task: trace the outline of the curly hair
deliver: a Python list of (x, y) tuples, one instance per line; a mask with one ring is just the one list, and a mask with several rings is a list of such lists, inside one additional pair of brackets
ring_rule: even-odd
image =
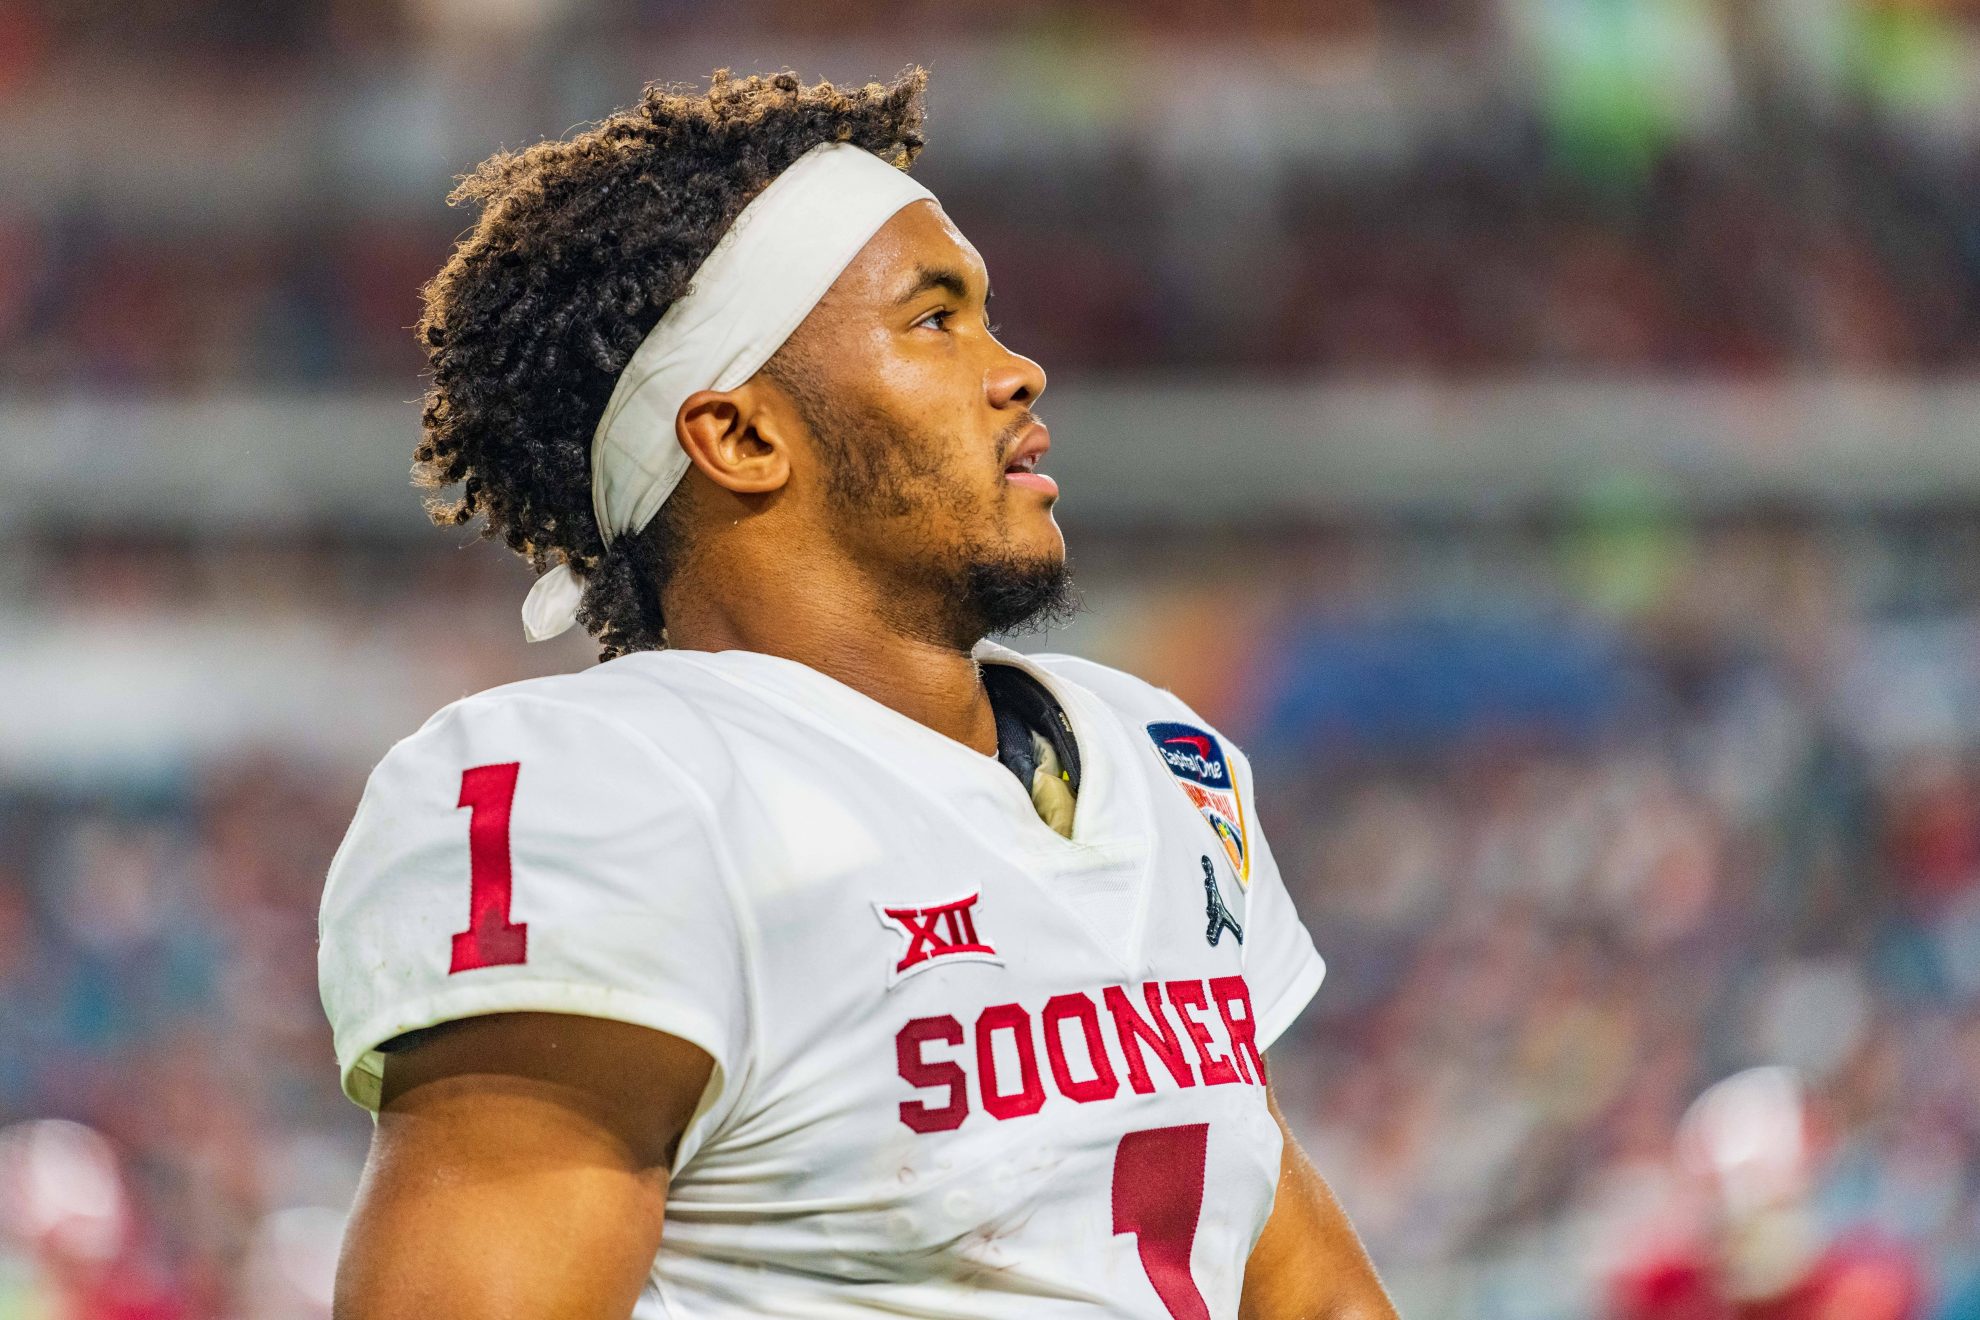
[(493, 156), (460, 181), (448, 202), (478, 204), (480, 218), (423, 292), (424, 313), (416, 329), (431, 369), (413, 475), (420, 486), (461, 491), (426, 499), (433, 521), (453, 527), (482, 516), (484, 537), (499, 537), (540, 573), (565, 562), (585, 585), (578, 619), (600, 642), (605, 658), (666, 645), (659, 595), (690, 547), (679, 500), (670, 500), (644, 533), (605, 545), (591, 507), (590, 441), (620, 370), (750, 199), (806, 151), (823, 142), (850, 142), (905, 170), (922, 147), (924, 71), (912, 67), (892, 82), (849, 89), (822, 82), (807, 86), (791, 73), (737, 79), (717, 70), (706, 91), (650, 84), (638, 102), (571, 137)]

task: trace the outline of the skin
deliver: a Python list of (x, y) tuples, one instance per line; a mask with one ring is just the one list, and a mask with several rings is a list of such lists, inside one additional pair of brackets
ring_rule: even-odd
[[(994, 716), (969, 651), (983, 629), (959, 604), (951, 569), (973, 558), (1051, 569), (1066, 555), (1050, 493), (1006, 479), (1005, 465), (1047, 383), (1039, 365), (999, 344), (985, 314), (989, 282), (980, 256), (936, 205), (922, 201), (899, 212), (866, 246), (778, 355), (790, 372), (765, 371), (734, 391), (691, 395), (678, 417), (677, 436), (695, 465), (679, 496), (690, 500), (691, 549), (662, 598), (672, 646), (684, 649), (746, 649), (796, 658), (977, 751), (996, 754)], [(377, 1130), (339, 1269), (336, 1320), (626, 1320), (660, 1246), (671, 1157), (710, 1078), (711, 1060), (687, 1042), (626, 1023), (548, 1014), (502, 1014), (449, 1025), (390, 1055)], [(1345, 1215), (1288, 1131), (1276, 1203), (1245, 1270), (1241, 1320), (1383, 1320), (1396, 1315)], [(907, 449), (856, 456), (875, 470), (858, 509), (832, 479), (837, 452), (807, 427), (801, 395), (778, 383), (779, 374), (812, 380), (832, 397), (835, 413)]]
[[(1063, 561), (1066, 543), (1051, 513), (1054, 497), (1007, 483), (998, 438), (1023, 422), (1047, 383), (1042, 367), (998, 343), (985, 316), (989, 282), (980, 256), (933, 202), (909, 205), (880, 230), (817, 305), (781, 353), (828, 374), (829, 387), (852, 414), (881, 414), (932, 450), (929, 475), (908, 478), (912, 509), (851, 517), (833, 505), (826, 470), (831, 458), (812, 440), (796, 402), (765, 372), (730, 393), (700, 392), (685, 401), (676, 432), (694, 465), (685, 490), (695, 518), (694, 550), (673, 576), (662, 602), (672, 646), (700, 650), (746, 649), (783, 655), (818, 669), (987, 756), (996, 754), (995, 720), (968, 648), (977, 639), (948, 633), (948, 587), (926, 580), (925, 561), (959, 544), (1001, 549), (1012, 557)], [(922, 272), (955, 276), (964, 290), (923, 286)]]

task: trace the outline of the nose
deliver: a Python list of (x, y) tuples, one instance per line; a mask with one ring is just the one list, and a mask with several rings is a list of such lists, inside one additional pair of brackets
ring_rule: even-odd
[(1038, 363), (1027, 357), (1006, 351), (1006, 361), (988, 371), (985, 378), (986, 393), (992, 406), (1001, 409), (1017, 406), (1029, 407), (1044, 391), (1047, 381), (1046, 374)]

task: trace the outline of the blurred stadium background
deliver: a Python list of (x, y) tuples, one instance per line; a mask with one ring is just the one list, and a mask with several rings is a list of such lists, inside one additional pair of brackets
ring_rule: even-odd
[[(0, 0), (0, 1185), (0, 1320), (282, 1320), (327, 1316), (327, 1272), (369, 1129), (340, 1095), (313, 979), (317, 888), (371, 761), (435, 707), (474, 688), (591, 660), (582, 642), (525, 649), (515, 615), (526, 575), (499, 550), (426, 526), (406, 479), (419, 388), (414, 296), (467, 218), (441, 204), (452, 174), (629, 101), (645, 79), (700, 80), (717, 65), (864, 81), (918, 61), (933, 71), (927, 178), (990, 261), (1006, 338), (1047, 365), (1062, 507), (1090, 609), (1046, 646), (1089, 653), (1170, 685), (1255, 753), (1263, 818), (1332, 973), (1275, 1064), (1288, 1109), (1412, 1318), (1730, 1317), (1681, 1305), (1683, 1261), (1766, 1281), (1831, 1248), (1856, 1271), (1827, 1309), (1742, 1310), (1783, 1320), (1980, 1317), (1980, 4), (1964, 0), (1005, 0)], [(1677, 1133), (1706, 1087), (1759, 1065), (1794, 1069), (1809, 1121), (1748, 1104), (1706, 1160)]]

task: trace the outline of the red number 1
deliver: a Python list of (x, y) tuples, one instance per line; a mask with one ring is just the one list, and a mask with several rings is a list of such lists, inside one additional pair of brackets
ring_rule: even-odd
[(1190, 1273), (1190, 1258), (1203, 1200), (1207, 1145), (1207, 1124), (1192, 1124), (1128, 1132), (1119, 1143), (1114, 1166), (1112, 1198), (1114, 1234), (1134, 1233), (1142, 1265), (1160, 1300), (1175, 1320), (1209, 1320), (1209, 1310)]
[(474, 767), (463, 772), (458, 807), (471, 809), (469, 828), (470, 874), (470, 921), (467, 929), (453, 935), (450, 974), (485, 967), (525, 963), (528, 925), (511, 921), (512, 873), (510, 849), (510, 817), (519, 769), (519, 762)]

